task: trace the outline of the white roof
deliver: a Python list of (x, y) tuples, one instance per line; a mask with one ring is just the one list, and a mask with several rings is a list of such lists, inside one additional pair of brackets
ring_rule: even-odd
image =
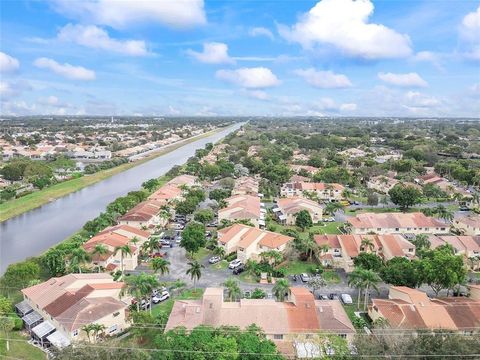
[(45, 321), (43, 322), (32, 329), (32, 332), (40, 338), (40, 339), (51, 332), (56, 329), (49, 321)]
[(282, 210), (280, 208), (276, 207), (272, 208), (272, 211), (275, 212), (279, 212)]
[(55, 333), (50, 334), (47, 338), (48, 341), (54, 346), (60, 349), (62, 348), (70, 345), (70, 340), (64, 335), (58, 331), (53, 332)]
[(280, 216), (279, 214), (279, 219), (282, 220), (286, 220), (287, 218), (287, 216), (283, 214), (281, 214)]
[(23, 317), (22, 320), (29, 326), (40, 320), (43, 320), (43, 318), (38, 312), (34, 311), (31, 312)]
[(27, 301), (28, 300), (23, 300), (23, 301), (15, 305), (15, 306), (18, 310), (22, 312), (22, 314), (26, 314), (30, 313), (33, 309), (32, 308)]

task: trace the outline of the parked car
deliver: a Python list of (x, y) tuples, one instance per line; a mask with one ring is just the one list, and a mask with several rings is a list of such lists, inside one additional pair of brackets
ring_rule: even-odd
[(321, 219), (325, 222), (334, 222), (335, 220), (335, 218), (333, 217), (328, 217)]
[(334, 293), (330, 293), (332, 294), (329, 294), (329, 299), (332, 300), (339, 300), (339, 298), (338, 294)]
[(220, 260), (221, 262), (221, 258), (218, 256), (214, 256), (212, 257), (207, 261), (211, 264), (214, 264), (219, 262)]
[(329, 299), (327, 295), (325, 295), (321, 294), (320, 296), (319, 294), (319, 300), (328, 300)]
[(152, 296), (155, 296), (162, 293), (162, 292), (167, 291), (167, 288), (163, 286), (164, 287), (162, 287), (158, 289), (154, 289), (152, 292)]
[(217, 227), (218, 226), (218, 222), (213, 222), (209, 224), (208, 223), (207, 227)]
[(344, 304), (348, 305), (353, 304), (353, 302), (351, 296), (348, 294), (341, 294), (341, 299)]
[(235, 275), (239, 275), (241, 273), (245, 271), (245, 267), (242, 263), (241, 265), (237, 267), (233, 270), (233, 274)]
[(169, 298), (170, 298), (170, 296), (169, 292), (165, 290), (165, 291), (162, 292), (156, 295), (152, 298), (152, 302), (155, 304), (157, 304), (166, 300)]
[(148, 300), (142, 299), (141, 304), (140, 302), (140, 307), (142, 310), (146, 310), (150, 308), (151, 304), (152, 303)]
[(183, 230), (185, 227), (185, 225), (181, 223), (173, 223), (172, 226), (173, 229), (179, 230)]
[(300, 277), (303, 283), (304, 282), (308, 282), (310, 280), (310, 276), (308, 274), (304, 273), (303, 272), (300, 276)]
[(295, 283), (298, 279), (297, 275), (293, 274), (295, 275), (292, 275), (292, 279)]
[(157, 252), (149, 256), (152, 258), (156, 258), (159, 257), (163, 258), (167, 257), (167, 253), (166, 252), (164, 253)]
[(230, 262), (228, 267), (230, 268), (228, 269), (234, 269), (243, 264), (242, 263), (239, 259), (238, 259), (236, 259)]

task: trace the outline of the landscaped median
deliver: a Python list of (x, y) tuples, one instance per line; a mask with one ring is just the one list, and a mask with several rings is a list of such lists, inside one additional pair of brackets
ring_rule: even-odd
[(8, 201), (0, 205), (0, 222), (2, 222), (46, 204), (57, 199), (111, 177), (117, 174), (158, 157), (164, 155), (192, 142), (211, 135), (225, 128), (219, 128), (198, 136), (193, 137), (168, 146), (166, 148), (153, 153), (146, 157), (136, 161), (127, 163), (110, 169), (100, 171), (91, 175), (86, 175), (79, 178), (68, 180), (60, 183), (13, 200)]

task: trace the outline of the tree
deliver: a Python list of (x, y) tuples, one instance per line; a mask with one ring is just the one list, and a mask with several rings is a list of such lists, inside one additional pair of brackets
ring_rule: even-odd
[(152, 253), (157, 250), (160, 246), (160, 241), (159, 237), (152, 236), (143, 244), (142, 249), (148, 253)]
[(377, 194), (373, 192), (369, 192), (367, 196), (367, 205), (373, 206), (377, 206), (379, 202), (379, 199)]
[(325, 213), (327, 213), (333, 216), (336, 212), (343, 209), (345, 207), (339, 202), (330, 202), (326, 204), (325, 209)]
[(396, 185), (390, 189), (388, 193), (392, 202), (397, 205), (399, 205), (402, 211), (406, 210), (413, 205), (417, 204), (421, 201), (422, 193), (417, 189), (411, 185), (406, 186), (401, 184)]
[(128, 255), (132, 256), (132, 251), (131, 247), (127, 244), (126, 244), (122, 246), (118, 246), (114, 249), (114, 253), (115, 255), (119, 252), (120, 252), (121, 260), (120, 259), (121, 266), (121, 270), (122, 276), (124, 273), (124, 257)]
[(215, 215), (213, 211), (210, 209), (201, 209), (203, 210), (199, 210), (194, 213), (194, 220), (201, 223), (205, 225), (213, 221)]
[(201, 278), (202, 272), (201, 274), (201, 269), (205, 267), (196, 260), (188, 263), (189, 268), (187, 269), (186, 274), (190, 276), (194, 284), (194, 289), (196, 292), (196, 282)]
[(0, 316), (0, 329), (2, 329), (4, 333), (4, 337), (6, 340), (6, 348), (7, 352), (10, 350), (8, 338), (8, 333), (14, 329), (15, 327), (15, 321), (13, 317), (7, 316)]
[(215, 246), (213, 250), (213, 254), (222, 258), (225, 256), (225, 248), (220, 246)]
[[(349, 276), (349, 283), (358, 288), (359, 290), (364, 289), (364, 311), (366, 311), (369, 293), (369, 289), (374, 289), (378, 291), (377, 285), (381, 280), (377, 273), (371, 270), (368, 270), (361, 268), (354, 270)], [(360, 294), (359, 297), (360, 300)]]
[(266, 296), (266, 292), (259, 288), (255, 288), (252, 292), (250, 296), (251, 299), (264, 299)]
[[(137, 311), (140, 311), (140, 304), (142, 299), (147, 299), (151, 302), (151, 297), (153, 290), (159, 287), (161, 285), (155, 275), (150, 275), (143, 272), (138, 275), (133, 275), (125, 278), (125, 284), (120, 293), (122, 297), (125, 293), (127, 293), (134, 297), (136, 300)], [(151, 311), (151, 305), (150, 307), (150, 313)]]
[(59, 249), (55, 247), (49, 249), (41, 258), (42, 263), (46, 268), (51, 276), (63, 276), (66, 272), (66, 256), (65, 251)]
[(447, 222), (452, 221), (454, 216), (452, 211), (448, 210), (445, 206), (441, 205), (438, 205), (435, 209), (434, 207), (434, 212), (436, 213), (438, 218), (445, 220)]
[(13, 310), (13, 305), (11, 301), (5, 297), (4, 296), (0, 296), (0, 316), (9, 315)]
[(304, 231), (308, 228), (310, 228), (313, 224), (313, 222), (310, 213), (306, 210), (301, 210), (296, 214), (295, 225), (299, 227)]
[(384, 265), (382, 259), (377, 255), (373, 253), (360, 252), (358, 256), (357, 256), (353, 259), (355, 267), (361, 268), (367, 270), (371, 270), (377, 272), (381, 270)]
[(80, 329), (85, 332), (87, 336), (88, 342), (92, 342), (91, 339), (91, 333), (94, 331), (93, 324), (86, 324)]
[(375, 246), (373, 241), (371, 238), (364, 237), (361, 241), (360, 250), (363, 252), (372, 252), (375, 250)]
[(361, 296), (362, 291), (365, 287), (363, 280), (363, 274), (359, 270), (361, 269), (355, 269), (354, 271), (349, 274), (348, 275), (348, 285), (357, 288), (358, 292), (357, 304), (357, 308), (358, 310), (360, 306)]
[(99, 334), (104, 332), (106, 328), (105, 325), (96, 323), (94, 323), (93, 325), (92, 323), (92, 328), (94, 335), (94, 342), (96, 342), (98, 338)]
[[(108, 253), (108, 251), (107, 247), (103, 244), (96, 244), (92, 252), (92, 256), (98, 255), (100, 257)], [(100, 272), (100, 266), (98, 266), (98, 272)]]
[(157, 272), (163, 275), (169, 273), (169, 267), (170, 263), (166, 260), (162, 258), (158, 257), (151, 259), (150, 265), (156, 274)]
[(425, 255), (421, 260), (421, 268), (424, 278), (424, 282), (430, 286), (437, 296), (442, 289), (450, 290), (459, 284), (464, 283), (467, 273), (461, 256), (454, 255), (454, 249), (449, 245), (447, 246), (442, 246), (428, 252)]
[(274, 250), (268, 250), (270, 251), (265, 251), (261, 253), (260, 252), (260, 257), (264, 263), (273, 264), (273, 266), (275, 266), (282, 262), (283, 258), (283, 254), (281, 252)]
[(273, 293), (277, 300), (283, 302), (287, 296), (289, 291), (289, 284), (287, 280), (285, 279), (278, 279), (275, 284), (272, 290)]
[(413, 244), (415, 245), (415, 249), (416, 255), (422, 258), (426, 251), (427, 252), (430, 248), (431, 244), (426, 234), (419, 234), (415, 236), (415, 239), (411, 240), (412, 244)]
[(228, 301), (235, 301), (241, 297), (241, 290), (237, 281), (231, 278), (228, 278), (223, 284), (223, 285), (227, 290), (227, 297)]
[(19, 262), (21, 263), (12, 264), (8, 266), (6, 271), (1, 280), (3, 286), (10, 288), (23, 288), (27, 286), (31, 281), (39, 278), (40, 274), (40, 268), (38, 264), (32, 261)]
[(182, 247), (190, 254), (196, 253), (200, 248), (204, 247), (206, 243), (205, 232), (205, 227), (203, 224), (195, 222), (190, 222), (185, 228), (182, 234), (182, 239), (180, 245)]
[(324, 278), (321, 276), (313, 276), (308, 282), (308, 286), (312, 289), (313, 293), (319, 289), (325, 286), (326, 286), (326, 282)]
[(153, 178), (153, 179), (148, 180), (142, 183), (142, 187), (147, 190), (149, 191), (153, 191), (154, 189), (158, 187), (159, 183), (158, 179)]
[(69, 260), (70, 262), (70, 267), (73, 269), (77, 269), (80, 274), (81, 272), (81, 268), (82, 264), (89, 262), (91, 258), (90, 254), (86, 252), (86, 251), (83, 247), (79, 247), (79, 248), (72, 250)]
[(380, 276), (384, 282), (396, 286), (406, 286), (411, 288), (415, 288), (421, 285), (422, 283), (421, 269), (419, 267), (419, 262), (414, 260), (411, 261), (403, 257), (395, 257), (390, 259), (380, 271)]

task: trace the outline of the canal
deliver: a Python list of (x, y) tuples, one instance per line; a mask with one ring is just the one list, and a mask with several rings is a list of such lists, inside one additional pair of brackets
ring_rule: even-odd
[(8, 265), (42, 253), (52, 246), (59, 243), (82, 227), (89, 220), (94, 218), (104, 211), (107, 204), (133, 190), (139, 189), (144, 181), (163, 175), (175, 165), (180, 165), (186, 162), (189, 157), (193, 156), (196, 150), (203, 147), (208, 143), (215, 143), (243, 125), (239, 123), (206, 137), (187, 144), (166, 154), (129, 169), (97, 183), (6, 221), (0, 224), (0, 276), (4, 273)]

